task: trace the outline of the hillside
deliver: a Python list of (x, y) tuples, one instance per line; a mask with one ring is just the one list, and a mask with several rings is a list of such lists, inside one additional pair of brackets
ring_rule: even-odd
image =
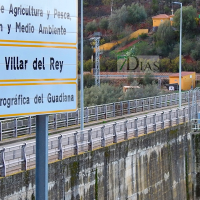
[[(177, 72), (178, 68), (179, 44), (180, 5), (171, 5), (171, 0), (162, 1), (154, 0), (139, 0), (134, 2), (127, 0), (117, 0), (112, 3), (112, 0), (100, 0), (96, 1), (92, 0), (84, 0), (84, 58), (85, 62), (84, 67), (84, 71), (90, 71), (94, 66), (94, 62), (91, 61), (91, 56), (94, 52), (92, 46), (94, 46), (89, 39), (94, 32), (101, 32), (102, 36), (100, 41), (100, 45), (103, 45), (107, 43), (115, 43), (131, 34), (139, 29), (147, 29), (152, 33), (145, 36), (145, 42), (138, 43), (134, 53), (137, 55), (157, 55), (161, 58), (160, 63), (160, 70), (168, 72)], [(182, 48), (182, 53), (183, 57), (182, 66), (183, 70), (200, 72), (200, 43), (199, 38), (200, 38), (198, 13), (199, 7), (199, 1), (194, 1), (183, 0), (183, 35), (182, 39), (183, 43)], [(101, 57), (101, 71), (117, 71), (117, 56), (122, 49), (126, 52), (137, 44), (132, 40), (128, 41), (128, 40), (115, 46), (109, 51), (104, 51)], [(172, 9), (175, 14), (174, 21), (174, 25), (164, 23), (159, 27), (157, 32), (153, 32), (152, 16), (162, 13), (168, 14), (172, 14)], [(112, 16), (111, 13), (111, 7), (112, 9)], [(138, 38), (132, 38), (136, 40)]]

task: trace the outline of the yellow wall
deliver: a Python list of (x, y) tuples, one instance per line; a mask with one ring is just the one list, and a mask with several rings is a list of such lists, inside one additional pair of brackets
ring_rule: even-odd
[(165, 18), (163, 19), (159, 18), (161, 19), (157, 18), (154, 18), (153, 21), (153, 27), (158, 27), (161, 23), (165, 21), (169, 21), (170, 19)]
[[(128, 36), (124, 38), (121, 38), (123, 39), (116, 41), (118, 42), (108, 43), (104, 44), (99, 47), (100, 51), (108, 51), (118, 44), (120, 44), (124, 42), (133, 38), (136, 38), (143, 33), (148, 33), (148, 29), (140, 29), (134, 32)], [(94, 51), (95, 53), (95, 48)]]
[[(192, 85), (194, 89), (196, 87), (195, 82), (196, 78), (196, 74), (195, 72), (188, 75), (182, 76), (181, 81), (181, 89), (184, 90), (190, 90)], [(169, 77), (169, 84), (178, 83), (179, 85), (179, 78), (178, 76), (176, 77)], [(192, 75), (192, 78), (190, 78), (190, 75)]]

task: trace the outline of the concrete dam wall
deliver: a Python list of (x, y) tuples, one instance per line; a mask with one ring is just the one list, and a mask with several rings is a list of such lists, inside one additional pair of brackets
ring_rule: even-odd
[[(200, 160), (200, 151), (193, 151), (192, 135), (189, 133), (191, 129), (189, 123), (184, 123), (170, 128), (151, 133), (103, 148), (98, 149), (79, 155), (64, 159), (60, 161), (49, 164), (49, 182), (48, 186), (49, 192), (49, 200), (141, 200), (192, 200), (196, 191), (200, 188), (200, 184), (193, 179), (196, 177), (192, 177), (194, 167), (198, 169), (199, 173), (196, 174), (200, 183), (200, 165), (197, 167), (193, 166), (193, 159)], [(0, 200), (31, 200), (35, 199), (35, 169), (30, 170), (15, 174), (4, 178), (0, 178)], [(194, 136), (196, 143), (195, 149), (200, 143), (200, 137)], [(192, 152), (197, 152), (197, 157), (192, 156)]]

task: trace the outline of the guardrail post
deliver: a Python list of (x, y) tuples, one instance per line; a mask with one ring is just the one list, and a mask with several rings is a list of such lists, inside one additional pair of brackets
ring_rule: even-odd
[(179, 123), (179, 109), (177, 107), (176, 112), (176, 125), (180, 124)]
[(124, 134), (125, 132), (124, 136), (124, 140), (127, 140), (129, 137), (128, 133), (128, 129), (127, 125), (128, 121), (127, 119), (124, 123)]
[(30, 115), (28, 118), (28, 125), (29, 129), (28, 130), (30, 135), (32, 132), (31, 126), (32, 124), (32, 119)]
[(76, 114), (76, 125), (78, 125), (79, 113), (79, 109), (77, 109)]
[(123, 102), (120, 102), (120, 107), (121, 117), (123, 114)]
[(113, 143), (117, 143), (117, 139), (116, 126), (117, 123), (115, 122), (113, 125)]
[(156, 97), (154, 97), (154, 108), (155, 110), (157, 106), (156, 103)]
[(5, 148), (3, 148), (1, 154), (2, 152), (2, 162), (3, 166), (2, 173), (2, 177), (6, 177), (6, 169), (5, 156)]
[(142, 111), (146, 110), (145, 109), (144, 99), (142, 99)]
[(58, 138), (58, 159), (61, 160), (63, 159), (63, 155), (62, 142), (62, 137), (64, 136), (60, 135)]
[(162, 108), (162, 96), (160, 94), (159, 99), (160, 106), (158, 107)]
[(127, 113), (130, 114), (130, 101), (128, 99), (127, 104)]
[(54, 114), (54, 129), (57, 129), (57, 114)]
[(144, 134), (147, 134), (148, 133), (147, 126), (147, 115), (145, 115), (144, 118)]
[(200, 98), (200, 91), (198, 89), (197, 96), (197, 100), (199, 100)]
[(167, 95), (165, 95), (165, 107), (167, 107)]
[(197, 120), (198, 116), (198, 105), (196, 100), (195, 107), (196, 107), (195, 110), (195, 117)]
[(178, 94), (179, 93), (175, 94), (175, 105), (177, 105), (177, 101), (178, 97), (177, 99)]
[(27, 164), (26, 151), (26, 144), (25, 142), (22, 146), (22, 161), (23, 159), (22, 164), (23, 162), (22, 167), (22, 171), (25, 170), (26, 172), (27, 168)]
[(18, 136), (17, 131), (17, 118), (15, 118), (14, 121), (14, 137), (17, 137)]
[(0, 140), (1, 142), (3, 137), (2, 134), (2, 122), (0, 120)]
[(156, 127), (157, 129), (156, 124), (156, 114), (153, 114), (153, 131), (156, 131)]
[(102, 126), (101, 129), (101, 147), (105, 147), (106, 144), (105, 139), (105, 126)]
[(161, 129), (164, 129), (164, 112), (162, 112), (161, 115)]
[(137, 114), (137, 107), (138, 107), (137, 103), (137, 99), (133, 101), (135, 101), (135, 111)]
[(93, 150), (93, 146), (92, 135), (92, 129), (88, 130), (88, 151), (92, 151)]
[(170, 110), (169, 113), (169, 127), (173, 126), (172, 125), (172, 118), (171, 113), (172, 115), (172, 110)]
[(90, 122), (89, 121), (89, 110), (87, 106), (86, 109), (86, 114), (85, 119), (86, 117), (86, 123)]
[(115, 101), (113, 104), (113, 117), (115, 117)]
[(104, 108), (104, 118), (107, 119), (107, 105), (105, 103)]
[(191, 120), (191, 113), (190, 100), (190, 91), (188, 91), (188, 118), (190, 122)]
[(185, 111), (185, 107), (183, 107), (183, 122), (186, 122), (186, 116)]
[[(186, 92), (182, 93), (182, 102), (185, 103), (186, 101)], [(177, 104), (178, 102), (178, 94), (177, 96)], [(183, 100), (184, 98), (184, 102)]]
[(134, 136), (137, 137), (138, 137), (138, 130), (137, 123), (138, 119), (137, 116), (134, 120), (134, 132), (135, 130)]
[(77, 130), (74, 135), (74, 142), (75, 146), (74, 151), (74, 155), (78, 155), (79, 153), (78, 141), (77, 137), (78, 133)]
[(68, 126), (68, 113), (65, 113), (65, 122), (67, 128)]
[(148, 96), (148, 110), (150, 110), (150, 98)]
[(170, 107), (172, 104), (172, 94), (170, 94)]
[(98, 105), (96, 105), (95, 108), (96, 121), (98, 121)]

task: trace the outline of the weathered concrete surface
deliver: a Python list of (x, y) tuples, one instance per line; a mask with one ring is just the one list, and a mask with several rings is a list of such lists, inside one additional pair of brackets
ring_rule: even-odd
[(195, 200), (200, 200), (200, 133), (198, 132), (196, 133), (194, 133), (193, 137), (192, 135), (193, 153), (194, 157), (193, 161), (193, 165), (194, 173), (193, 172), (194, 178), (193, 177), (194, 187)]
[[(69, 158), (63, 160), (55, 163), (49, 164), (49, 200), (59, 200), (63, 199), (68, 200), (127, 200), (188, 200), (193, 199), (193, 189), (191, 173), (192, 172), (191, 135), (188, 131), (190, 129), (189, 124), (183, 124), (181, 125), (139, 137), (90, 152)], [(35, 169), (0, 179), (0, 200), (35, 199), (35, 177)]]

